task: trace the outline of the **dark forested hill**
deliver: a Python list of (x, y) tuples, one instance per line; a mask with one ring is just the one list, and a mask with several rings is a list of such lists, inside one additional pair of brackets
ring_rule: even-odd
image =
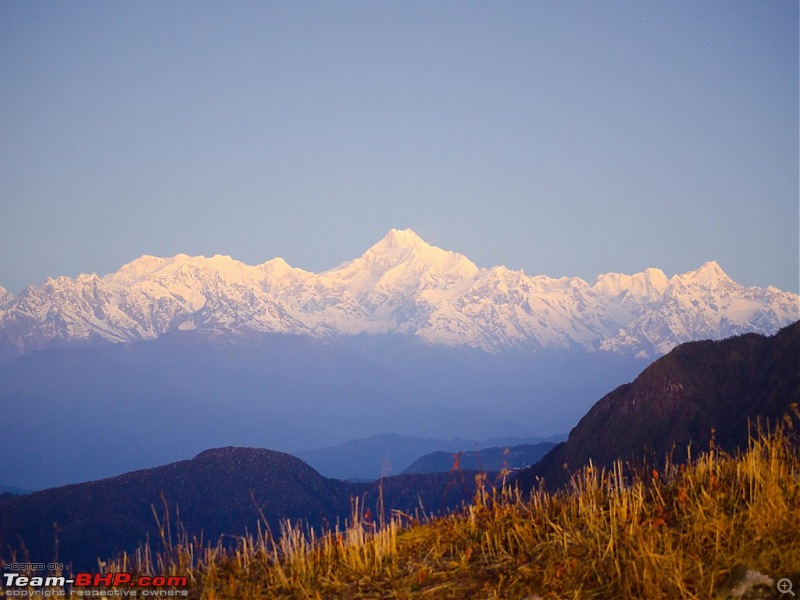
[(569, 472), (591, 461), (598, 466), (607, 466), (618, 459), (640, 461), (645, 457), (661, 460), (674, 449), (674, 460), (685, 460), (689, 443), (697, 450), (708, 448), (713, 434), (716, 446), (729, 451), (745, 446), (748, 438), (748, 424), (759, 420), (781, 418), (800, 397), (800, 322), (796, 322), (772, 336), (749, 334), (718, 341), (705, 341), (682, 344), (644, 370), (633, 382), (619, 387), (597, 402), (570, 433), (568, 440), (554, 448), (542, 461), (522, 473), (516, 480), (523, 486), (531, 487), (539, 478), (544, 478), (548, 485), (558, 485), (567, 480)]

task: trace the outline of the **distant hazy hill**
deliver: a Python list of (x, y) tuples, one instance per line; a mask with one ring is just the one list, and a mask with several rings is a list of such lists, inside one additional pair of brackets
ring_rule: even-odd
[(621, 386), (598, 401), (570, 433), (567, 441), (554, 448), (542, 461), (522, 473), (516, 481), (529, 488), (541, 476), (549, 484), (560, 484), (566, 480), (568, 470), (576, 469), (592, 460), (596, 466), (608, 466), (618, 459), (640, 461), (645, 457), (661, 461), (673, 448), (675, 460), (685, 460), (687, 445), (692, 444), (696, 451), (708, 448), (713, 430), (716, 445), (729, 451), (746, 446), (748, 433), (748, 420), (781, 418), (790, 408), (791, 404), (800, 402), (800, 322), (796, 322), (770, 337), (756, 334), (749, 334), (718, 341), (705, 341), (682, 344), (644, 370), (632, 383)]
[(536, 444), (526, 444), (510, 446), (499, 446), (456, 453), (439, 451), (422, 456), (402, 472), (406, 474), (415, 473), (433, 473), (450, 471), (455, 466), (461, 469), (472, 470), (482, 470), (498, 472), (505, 468), (514, 469), (527, 467), (534, 464), (543, 458), (556, 444), (552, 442), (543, 442)]
[[(359, 479), (372, 480), (382, 476), (406, 472), (420, 473), (449, 471), (452, 464), (452, 454), (462, 451), (469, 453), (478, 448), (488, 448), (480, 451), (482, 456), (490, 450), (489, 446), (516, 446), (522, 444), (549, 441), (562, 441), (566, 436), (554, 436), (550, 438), (494, 438), (480, 442), (474, 440), (458, 439), (447, 440), (423, 438), (393, 434), (381, 434), (363, 439), (358, 439), (336, 446), (295, 453), (324, 475), (344, 479)], [(425, 455), (439, 451), (450, 459), (450, 464), (445, 468), (424, 469), (412, 471), (406, 470), (410, 465)], [(493, 468), (486, 465), (485, 469), (499, 471), (501, 467)], [(476, 463), (466, 468), (481, 469)]]
[(49, 562), (55, 557), (54, 542), (58, 541), (58, 559), (79, 568), (96, 567), (96, 560), (125, 550), (130, 551), (147, 538), (158, 547), (159, 536), (153, 511), (164, 521), (164, 502), (169, 507), (172, 536), (177, 535), (178, 520), (190, 536), (216, 541), (221, 534), (236, 535), (256, 531), (262, 516), (276, 536), (280, 531), (280, 520), (287, 519), (314, 527), (333, 526), (351, 516), (351, 499), (357, 498), (377, 516), (380, 484), (387, 515), (393, 508), (412, 513), (422, 506), (426, 512), (435, 512), (458, 505), (474, 493), (474, 478), (464, 474), (407, 475), (388, 478), (379, 484), (358, 484), (325, 478), (299, 459), (283, 453), (263, 449), (226, 447), (203, 452), (192, 459), (102, 480), (50, 489), (19, 496), (0, 495), (0, 558), (10, 559), (12, 550), (24, 548), (36, 561)]

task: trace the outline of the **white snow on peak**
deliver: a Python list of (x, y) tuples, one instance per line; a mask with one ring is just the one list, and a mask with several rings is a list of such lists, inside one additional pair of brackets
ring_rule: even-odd
[(281, 257), (277, 257), (263, 263), (257, 267), (261, 272), (267, 276), (282, 276), (294, 272), (305, 272), (300, 269), (295, 268), (290, 265)]
[(657, 289), (664, 290), (668, 286), (669, 282), (667, 277), (661, 269), (649, 267), (644, 272), (647, 281)]
[(394, 246), (409, 247), (422, 246), (431, 247), (412, 230), (408, 228), (403, 230), (400, 230), (392, 228), (383, 239), (382, 241), (389, 245)]
[(632, 275), (616, 273), (609, 273), (598, 276), (592, 288), (599, 293), (610, 296), (618, 296), (623, 301), (634, 299), (641, 300), (652, 300), (662, 295), (669, 285), (669, 280), (661, 270), (656, 268), (648, 268), (643, 272)]
[(172, 259), (155, 257), (150, 255), (142, 255), (142, 256), (122, 266), (117, 272), (117, 274), (130, 277), (140, 277), (150, 275), (154, 273)]
[(424, 265), (444, 271), (456, 268), (464, 268), (477, 272), (477, 268), (463, 255), (453, 252), (443, 250), (424, 241), (410, 229), (402, 230), (392, 229), (383, 239), (368, 249), (363, 256), (346, 264), (364, 266), (373, 271), (382, 271), (396, 266), (403, 263), (414, 263), (416, 267)]
[(716, 261), (708, 261), (698, 268), (681, 275), (674, 276), (672, 282), (678, 282), (689, 285), (714, 285), (722, 283), (734, 283)]
[(125, 265), (117, 272), (109, 276), (112, 281), (119, 282), (127, 280), (137, 280), (168, 279), (192, 272), (201, 272), (217, 274), (224, 279), (235, 281), (252, 280), (255, 276), (258, 268), (249, 266), (226, 255), (215, 255), (209, 258), (202, 256), (191, 256), (184, 254), (179, 254), (171, 258), (161, 258), (145, 255)]
[(386, 292), (391, 291), (405, 294), (431, 286), (435, 287), (473, 278), (480, 270), (463, 255), (438, 248), (425, 242), (410, 229), (402, 230), (392, 229), (383, 239), (368, 249), (361, 257), (345, 263), (336, 268), (326, 272), (322, 276), (327, 283), (334, 286), (342, 285), (355, 295), (362, 295), (380, 287)]
[(266, 269), (283, 271), (292, 268), (282, 257), (276, 257), (263, 263), (262, 263), (261, 267)]

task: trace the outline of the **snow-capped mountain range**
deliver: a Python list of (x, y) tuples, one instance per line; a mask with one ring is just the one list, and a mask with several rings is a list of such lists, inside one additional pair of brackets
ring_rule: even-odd
[(256, 332), (297, 334), (325, 338), (338, 335), (392, 333), (411, 335), (428, 344), (473, 347), (495, 352), (510, 348), (543, 349), (578, 347), (648, 357), (659, 356), (681, 342), (699, 339), (717, 339), (747, 332), (771, 333), (800, 318), (800, 296), (773, 288), (744, 287), (731, 280), (715, 262), (708, 262), (693, 271), (669, 278), (656, 267), (634, 275), (602, 274), (592, 284), (579, 278), (532, 276), (502, 267), (480, 269), (464, 256), (429, 245), (410, 230), (393, 230), (360, 257), (319, 275), (290, 266), (280, 257), (252, 267), (226, 256), (157, 258), (143, 255), (109, 276), (85, 275), (48, 279), (39, 287), (32, 286), (16, 297), (0, 288), (0, 346), (7, 357), (43, 348), (105, 341), (114, 343), (154, 339), (169, 331), (194, 329), (217, 334)]

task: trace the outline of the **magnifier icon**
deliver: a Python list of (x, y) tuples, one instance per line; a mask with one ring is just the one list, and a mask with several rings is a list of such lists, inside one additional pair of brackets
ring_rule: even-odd
[(791, 596), (796, 597), (796, 595), (793, 591), (793, 584), (791, 580), (787, 578), (780, 578), (777, 583), (777, 587), (778, 591), (782, 594), (791, 594)]

